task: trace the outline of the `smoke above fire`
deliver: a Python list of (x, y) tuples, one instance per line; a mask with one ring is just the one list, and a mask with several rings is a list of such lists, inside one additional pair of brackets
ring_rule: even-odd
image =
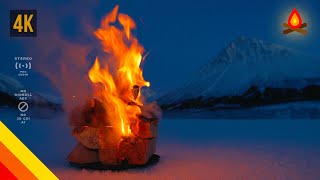
[[(77, 105), (84, 104), (91, 92), (90, 81), (87, 75), (91, 62), (95, 57), (91, 58), (92, 54), (95, 53), (96, 45), (92, 34), (94, 31), (94, 17), (91, 10), (100, 4), (93, 2), (81, 2), (72, 0), (62, 6), (54, 6), (50, 7), (50, 11), (41, 11), (42, 15), (38, 17), (39, 29), (37, 39), (26, 41), (25, 49), (27, 54), (32, 54), (34, 61), (32, 69), (47, 79), (45, 84), (41, 81), (35, 87), (42, 91), (41, 87), (53, 89), (59, 93), (63, 100), (63, 109), (68, 113)], [(72, 24), (73, 26), (66, 27), (65, 24)], [(37, 5), (41, 4), (40, 1)]]

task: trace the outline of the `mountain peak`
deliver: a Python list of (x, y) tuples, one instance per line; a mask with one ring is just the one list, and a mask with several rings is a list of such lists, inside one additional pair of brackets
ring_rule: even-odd
[(190, 99), (200, 97), (208, 98), (209, 97), (219, 97), (242, 94), (252, 86), (263, 88), (267, 87), (286, 88), (301, 88), (311, 83), (318, 82), (320, 75), (320, 66), (318, 57), (310, 56), (298, 51), (279, 45), (252, 38), (241, 36), (229, 43), (215, 58), (211, 60), (195, 72), (194, 76), (183, 86), (163, 96), (161, 102), (178, 102), (184, 99)]
[(7, 92), (12, 93), (19, 92), (19, 90), (23, 88), (23, 86), (20, 82), (13, 78), (3, 74), (0, 74), (0, 92)]
[(231, 42), (226, 48), (222, 50), (214, 60), (215, 61), (229, 63), (233, 62), (235, 60), (240, 60), (245, 61), (249, 59), (257, 60), (258, 59), (268, 59), (272, 58), (276, 56), (284, 57), (288, 56), (293, 53), (295, 51), (291, 49), (286, 47), (271, 43), (265, 42), (264, 41), (253, 38), (242, 36), (240, 36)]

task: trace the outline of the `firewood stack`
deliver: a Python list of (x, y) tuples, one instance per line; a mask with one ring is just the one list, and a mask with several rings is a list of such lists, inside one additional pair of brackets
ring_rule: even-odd
[[(158, 125), (159, 117), (154, 112), (149, 110), (143, 106), (140, 106), (133, 102), (128, 103), (128, 106), (136, 106), (140, 107), (142, 113), (130, 123), (130, 134), (127, 136), (122, 136), (117, 133), (118, 129), (114, 127), (107, 121), (103, 120), (106, 116), (107, 110), (99, 100), (95, 99), (90, 99), (84, 106), (75, 108), (72, 112), (70, 118), (70, 122), (73, 129), (72, 134), (78, 142), (78, 144), (70, 154), (67, 159), (70, 163), (82, 164), (99, 163), (106, 165), (115, 165), (113, 166), (121, 165), (125, 160), (127, 164), (138, 165), (143, 165), (147, 163), (149, 159), (156, 151), (156, 140), (158, 133)], [(136, 99), (139, 92), (139, 86), (134, 86), (132, 91)]]

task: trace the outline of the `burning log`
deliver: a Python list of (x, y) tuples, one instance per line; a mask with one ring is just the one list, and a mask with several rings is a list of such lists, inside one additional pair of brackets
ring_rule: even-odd
[(99, 120), (105, 118), (107, 114), (107, 112), (101, 101), (93, 98), (88, 100), (84, 106), (81, 106), (75, 107), (71, 113), (70, 120), (70, 125), (73, 127), (78, 127), (87, 126), (94, 127), (107, 126), (111, 124), (106, 124), (106, 123), (107, 122)]
[(99, 139), (99, 132), (97, 128), (95, 128), (87, 126), (83, 126), (81, 127), (77, 127), (73, 130), (72, 135), (83, 145), (88, 148), (93, 149), (98, 149), (100, 148)]
[(68, 161), (74, 163), (95, 163), (100, 161), (99, 156), (99, 154), (97, 150), (94, 150), (87, 148), (80, 143), (79, 142), (67, 158)]
[[(141, 165), (146, 163), (155, 151), (156, 143), (156, 139), (158, 132), (158, 128), (157, 121), (145, 121), (141, 119), (137, 118), (136, 124), (132, 124), (130, 127), (132, 134), (127, 137), (119, 137), (115, 131), (115, 128), (109, 127), (99, 128), (87, 126), (78, 127), (74, 128), (72, 135), (79, 141), (79, 143), (72, 153), (68, 156), (68, 161), (72, 162), (83, 163), (89, 163), (93, 161), (97, 161), (107, 165), (120, 165), (123, 160), (126, 159), (130, 165), (131, 164)], [(94, 152), (94, 159), (78, 158), (76, 157), (83, 153), (86, 157), (86, 155), (92, 156), (86, 152)]]
[(119, 142), (121, 139), (121, 137), (118, 137), (116, 132), (114, 128), (102, 128), (100, 129), (99, 138), (99, 145), (100, 147), (99, 152), (100, 162), (104, 164), (112, 165), (116, 165), (120, 164), (120, 161), (118, 151), (118, 146)]
[(145, 106), (140, 107), (141, 109), (141, 114), (140, 118), (145, 121), (151, 121), (149, 122), (158, 121), (161, 119), (161, 110), (159, 106), (158, 107), (157, 103), (153, 102), (151, 103), (143, 105)]
[(119, 151), (120, 157), (121, 157), (127, 160), (129, 164), (131, 164), (142, 165), (146, 163), (155, 151), (156, 147), (156, 139), (146, 140), (133, 136), (129, 136), (131, 137), (125, 138), (120, 142), (119, 147)]
[(132, 91), (133, 97), (134, 95), (134, 100), (136, 100), (138, 96), (140, 91), (140, 87), (138, 85), (134, 85)]
[(139, 120), (135, 123), (137, 124), (133, 124), (129, 127), (131, 128), (131, 132), (136, 136), (142, 139), (149, 139), (156, 138), (158, 134), (158, 126), (157, 121), (150, 122), (146, 121), (148, 122), (141, 120)]
[[(155, 151), (156, 143), (156, 138), (158, 134), (158, 118), (161, 118), (156, 113), (158, 110), (156, 105), (152, 104), (144, 106), (138, 106), (141, 110), (142, 114), (136, 117), (134, 121), (131, 123), (130, 128), (131, 134), (126, 137), (122, 137), (116, 132), (116, 128), (113, 128), (108, 121), (101, 122), (100, 120), (106, 118), (107, 112), (102, 103), (95, 99), (90, 99), (82, 108), (76, 107), (70, 118), (71, 124), (78, 125), (72, 130), (72, 135), (77, 139), (79, 143), (72, 153), (68, 156), (68, 161), (72, 162), (81, 163), (99, 162), (106, 165), (120, 165), (123, 160), (127, 160), (129, 164), (141, 165), (146, 163)], [(134, 86), (132, 93), (139, 93), (138, 86)], [(82, 153), (86, 156), (93, 156), (92, 159), (85, 157), (84, 158), (78, 157)], [(128, 106), (136, 106), (136, 104), (128, 104)], [(80, 121), (75, 118), (82, 118)], [(139, 95), (133, 95), (136, 97)]]

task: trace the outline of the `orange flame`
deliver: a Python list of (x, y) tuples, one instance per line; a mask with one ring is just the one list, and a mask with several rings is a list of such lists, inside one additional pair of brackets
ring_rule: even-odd
[[(129, 106), (128, 103), (133, 102), (138, 105), (143, 106), (143, 98), (141, 94), (139, 94), (136, 100), (132, 92), (133, 85), (138, 85), (139, 87), (150, 86), (150, 83), (145, 81), (143, 77), (140, 65), (143, 60), (142, 55), (145, 49), (139, 43), (136, 37), (131, 34), (132, 29), (136, 28), (135, 22), (127, 14), (118, 14), (118, 5), (101, 21), (101, 27), (97, 29), (94, 33), (101, 43), (104, 51), (108, 54), (107, 63), (102, 67), (101, 62), (97, 57), (95, 62), (88, 74), (90, 79), (94, 83), (98, 83), (103, 85), (95, 88), (94, 95), (102, 101), (107, 111), (107, 120), (113, 122), (115, 126), (120, 127), (122, 136), (126, 136), (130, 134), (130, 122), (133, 122), (141, 112), (139, 106)], [(115, 24), (118, 19), (119, 25)]]
[(298, 28), (300, 27), (302, 23), (302, 19), (299, 13), (296, 8), (294, 8), (290, 15), (288, 19), (288, 23), (291, 28)]

